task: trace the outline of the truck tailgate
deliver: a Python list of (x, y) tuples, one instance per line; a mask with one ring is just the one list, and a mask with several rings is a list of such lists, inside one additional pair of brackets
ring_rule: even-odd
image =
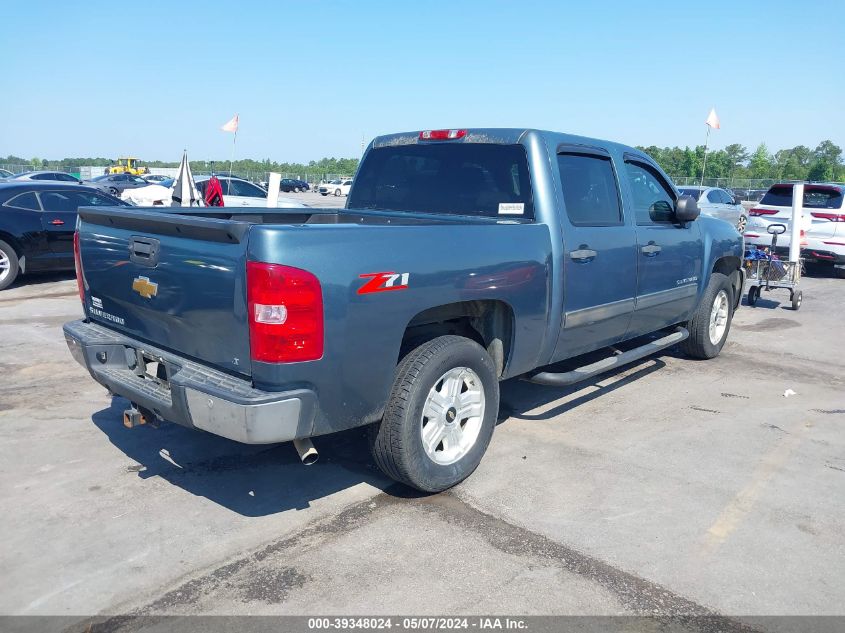
[(79, 212), (79, 244), (85, 289), (85, 311), (90, 319), (127, 335), (225, 370), (250, 375), (250, 360), (245, 286), (247, 242), (250, 224), (241, 221), (189, 216), (167, 211), (111, 208), (82, 208)]

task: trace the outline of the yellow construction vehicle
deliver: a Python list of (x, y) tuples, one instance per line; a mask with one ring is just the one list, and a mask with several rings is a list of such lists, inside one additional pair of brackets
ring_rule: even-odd
[(143, 167), (139, 166), (139, 159), (132, 157), (121, 157), (117, 159), (116, 164), (106, 167), (104, 173), (107, 174), (120, 174), (124, 173), (134, 175), (141, 175), (149, 173), (149, 168), (145, 166)]

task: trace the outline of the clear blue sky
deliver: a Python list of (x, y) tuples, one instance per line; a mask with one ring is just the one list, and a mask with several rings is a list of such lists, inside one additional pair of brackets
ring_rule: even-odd
[(801, 2), (722, 0), (694, 2), (569, 1), (307, 1), (283, 2), (148, 0), (144, 2), (78, 1), (3, 2), (0, 58), (3, 93), (0, 103), (0, 153), (55, 159), (70, 156), (115, 156), (129, 152), (147, 159), (178, 160), (184, 146), (192, 159), (229, 158), (232, 136), (218, 130), (236, 111), (242, 117), (236, 156), (299, 162), (329, 156), (358, 156), (362, 139), (389, 132), (441, 127), (537, 127), (612, 139), (630, 144), (691, 146), (704, 142), (706, 113), (715, 105), (723, 127), (711, 136), (714, 148), (737, 142), (752, 148), (764, 140), (770, 149), (817, 144), (825, 138), (845, 147), (845, 6), (841, 0)]

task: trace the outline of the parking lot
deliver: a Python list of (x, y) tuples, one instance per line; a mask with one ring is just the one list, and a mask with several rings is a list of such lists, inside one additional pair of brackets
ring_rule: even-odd
[[(502, 418), (481, 467), (467, 482), (446, 493), (423, 498), (384, 478), (371, 461), (362, 430), (317, 439), (322, 461), (304, 468), (290, 445), (248, 446), (170, 424), (126, 430), (120, 420), (126, 401), (110, 398), (68, 354), (61, 332), (63, 322), (82, 316), (73, 273), (22, 279), (0, 296), (0, 491), (5, 501), (0, 523), (4, 544), (0, 613), (90, 616), (97, 614), (461, 614), (466, 613), (812, 615), (841, 613), (845, 567), (842, 509), (845, 505), (845, 358), (840, 354), (845, 283), (819, 272), (803, 280), (804, 307), (793, 313), (786, 292), (764, 294), (756, 308), (740, 308), (722, 356), (712, 361), (690, 361), (671, 351), (586, 384), (560, 390), (512, 380), (502, 384)], [(339, 207), (344, 200), (299, 193), (308, 204)]]

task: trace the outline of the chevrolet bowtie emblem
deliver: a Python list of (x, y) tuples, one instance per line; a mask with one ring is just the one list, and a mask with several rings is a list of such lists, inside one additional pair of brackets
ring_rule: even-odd
[(157, 295), (158, 284), (150, 281), (148, 277), (140, 276), (133, 280), (132, 285), (132, 290), (138, 293), (142, 297), (148, 299)]

